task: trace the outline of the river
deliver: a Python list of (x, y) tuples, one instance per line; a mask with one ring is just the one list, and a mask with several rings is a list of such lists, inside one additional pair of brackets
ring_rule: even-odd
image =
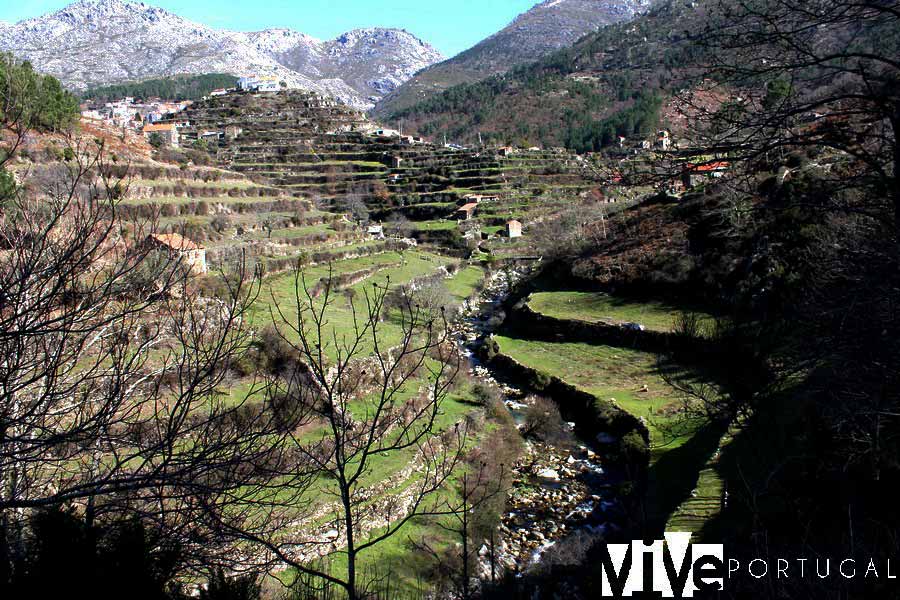
[[(494, 572), (497, 577), (508, 571), (521, 575), (552, 563), (577, 563), (589, 545), (611, 527), (619, 514), (619, 504), (612, 493), (612, 479), (603, 468), (600, 445), (594, 440), (581, 440), (574, 436), (574, 423), (566, 423), (570, 439), (555, 446), (528, 437), (524, 437), (525, 451), (515, 468), (513, 488), (509, 492), (508, 510), (502, 517), (494, 552)], [(476, 352), (481, 340), (492, 334), (502, 322), (502, 306), (516, 282), (529, 275), (531, 267), (521, 267), (513, 271), (498, 271), (489, 276), (483, 291), (474, 301), (467, 302), (458, 326), (461, 351), (468, 358), (472, 375), (482, 383), (497, 388), (521, 432), (528, 408), (528, 394), (480, 361)], [(483, 545), (479, 550), (479, 577), (489, 582), (491, 574), (490, 550)]]

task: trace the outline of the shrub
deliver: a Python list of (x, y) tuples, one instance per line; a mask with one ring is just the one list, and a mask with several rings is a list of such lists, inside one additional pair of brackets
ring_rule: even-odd
[(547, 388), (550, 384), (552, 380), (548, 374), (539, 371), (535, 371), (529, 381), (529, 386), (536, 390), (541, 391)]
[(14, 175), (5, 169), (0, 168), (0, 205), (13, 197), (17, 188)]
[(216, 214), (212, 219), (210, 225), (217, 233), (221, 233), (230, 227), (231, 223), (230, 219), (227, 215), (223, 214)]
[(479, 353), (481, 357), (485, 362), (489, 362), (495, 358), (500, 352), (499, 344), (492, 338), (490, 339), (486, 339), (481, 345), (479, 349)]
[(556, 403), (544, 397), (536, 396), (526, 402), (529, 406), (526, 412), (524, 427), (524, 433), (550, 445), (562, 445), (571, 441), (571, 437), (567, 430)]
[(273, 326), (269, 325), (264, 328), (260, 333), (258, 339), (254, 341), (254, 346), (259, 349), (261, 356), (261, 363), (260, 367), (268, 373), (277, 375), (284, 373), (295, 360), (296, 356), (294, 350), (281, 336)]
[(619, 445), (620, 457), (624, 462), (638, 464), (642, 464), (649, 461), (650, 451), (648, 444), (640, 433), (636, 430), (632, 430), (623, 436)]
[(261, 587), (256, 574), (250, 574), (231, 577), (227, 577), (222, 570), (217, 570), (211, 575), (206, 589), (200, 588), (199, 593), (200, 600), (259, 600), (261, 593)]

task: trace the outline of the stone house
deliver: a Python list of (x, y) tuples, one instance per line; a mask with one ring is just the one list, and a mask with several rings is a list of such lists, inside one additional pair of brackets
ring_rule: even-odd
[(367, 231), (368, 235), (376, 239), (383, 239), (385, 238), (383, 225), (379, 224), (373, 224), (368, 226)]
[(177, 260), (189, 270), (193, 275), (201, 275), (208, 272), (206, 257), (206, 251), (204, 247), (177, 233), (152, 234), (146, 238), (145, 243), (150, 248), (167, 252), (170, 259)]
[(713, 179), (721, 178), (730, 167), (730, 163), (726, 161), (716, 161), (712, 162), (699, 164), (688, 164), (685, 168), (682, 174), (682, 183), (685, 189), (690, 189), (708, 180)]
[(142, 132), (145, 138), (149, 141), (154, 134), (159, 135), (165, 145), (175, 147), (179, 147), (179, 133), (175, 124), (148, 124), (143, 127)]
[(458, 220), (467, 220), (471, 219), (478, 207), (478, 203), (471, 203), (471, 202), (461, 206), (456, 212), (454, 217)]
[(507, 237), (511, 239), (522, 237), (522, 223), (517, 220), (511, 220), (506, 223), (506, 229)]
[(494, 202), (499, 201), (500, 197), (498, 195), (488, 194), (466, 194), (457, 204), (463, 205), (472, 203), (477, 204), (483, 202)]

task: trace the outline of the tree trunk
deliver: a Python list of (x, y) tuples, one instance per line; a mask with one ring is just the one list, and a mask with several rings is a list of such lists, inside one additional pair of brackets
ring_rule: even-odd
[(470, 595), (469, 581), (470, 583), (469, 564), (468, 514), (468, 501), (467, 476), (463, 476), (463, 500), (462, 523), (462, 596), (463, 600), (470, 600)]
[(900, 245), (900, 104), (894, 106), (894, 114), (891, 120), (891, 124), (894, 136), (893, 147), (893, 157), (894, 167), (892, 176), (889, 183), (891, 198), (893, 204), (895, 220), (895, 233), (899, 239), (897, 241)]
[(347, 588), (348, 600), (358, 600), (356, 581), (356, 556), (354, 533), (352, 505), (349, 486), (342, 484), (341, 494), (344, 507), (344, 511), (347, 545), (347, 557), (348, 561), (347, 582)]

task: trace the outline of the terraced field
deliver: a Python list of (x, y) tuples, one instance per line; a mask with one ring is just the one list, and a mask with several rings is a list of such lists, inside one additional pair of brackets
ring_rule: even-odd
[[(683, 416), (682, 407), (690, 400), (674, 385), (675, 380), (670, 377), (671, 367), (663, 364), (655, 354), (617, 346), (559, 341), (552, 342), (497, 336), (500, 351), (521, 364), (562, 380), (597, 397), (601, 401), (613, 403), (644, 421), (650, 433), (651, 464), (646, 508), (651, 525), (661, 531), (666, 526), (681, 531), (699, 531), (707, 520), (720, 511), (723, 489), (715, 465), (719, 449), (729, 439), (723, 430), (699, 426)], [(533, 294), (528, 306), (537, 312), (560, 319), (613, 322), (640, 322), (650, 329), (667, 332), (679, 311), (677, 307), (661, 302), (640, 303), (633, 300), (592, 293), (554, 291)], [(701, 377), (688, 375), (696, 381)]]
[[(252, 96), (232, 95), (196, 104), (182, 116), (192, 123), (181, 143), (188, 145), (195, 139), (209, 140), (219, 168), (142, 169), (132, 180), (123, 207), (132, 217), (157, 217), (163, 230), (182, 233), (205, 247), (211, 268), (229, 270), (236, 261), (247, 258), (261, 265), (266, 273), (259, 298), (249, 314), (254, 331), (263, 331), (281, 306), (289, 314), (301, 282), (289, 270), (301, 263), (306, 287), (320, 287), (329, 274), (341, 282), (332, 293), (324, 344), (327, 353), (334, 357), (334, 341), (354, 330), (354, 314), (365, 314), (366, 298), (376, 286), (408, 284), (431, 277), (441, 278), (452, 303), (461, 303), (480, 286), (486, 273), (480, 263), (488, 251), (496, 256), (528, 255), (531, 250), (527, 238), (528, 227), (573, 202), (598, 184), (573, 157), (537, 150), (509, 159), (491, 152), (443, 148), (371, 135), (372, 125), (361, 115), (308, 94), (290, 93)], [(368, 565), (394, 560), (410, 588), (425, 559), (410, 548), (408, 539), (426, 535), (438, 546), (452, 543), (446, 531), (432, 523), (418, 522), (408, 525), (403, 535), (371, 552)], [(376, 461), (362, 485), (372, 489), (373, 499), (401, 493), (417, 479), (415, 452), (405, 452)], [(469, 384), (464, 383), (445, 404), (439, 422), (443, 428), (484, 411), (470, 402)], [(467, 194), (491, 194), (499, 198), (480, 203), (472, 220), (461, 224), (453, 216)], [(387, 311), (380, 322), (383, 344), (396, 343), (401, 333), (396, 311)], [(526, 239), (509, 240), (499, 235), (512, 217), (525, 223)], [(230, 381), (230, 396), (236, 400), (253, 391), (253, 375)], [(409, 381), (401, 395), (408, 399), (418, 394), (425, 380)], [(642, 398), (625, 394), (631, 383), (618, 388), (610, 382), (610, 391), (637, 405)], [(365, 397), (352, 401), (349, 411), (364, 417), (369, 403)], [(400, 242), (390, 224), (399, 219), (403, 232), (419, 243)], [(370, 222), (383, 222), (387, 239), (368, 233)], [(321, 534), (328, 523), (313, 521), (305, 524), (313, 534)], [(314, 439), (322, 431), (314, 425), (300, 433), (302, 439)], [(327, 503), (329, 482), (322, 481), (320, 503)]]
[[(372, 222), (408, 221), (410, 236), (433, 248), (455, 248), (458, 255), (482, 245), (501, 256), (528, 254), (527, 243), (518, 242), (513, 248), (503, 237), (506, 222), (515, 218), (528, 226), (583, 198), (602, 183), (580, 158), (562, 151), (532, 150), (505, 157), (495, 151), (478, 149), (462, 150), (373, 135), (376, 126), (360, 114), (303, 91), (274, 94), (230, 95), (197, 103), (182, 115), (192, 126), (184, 131), (184, 145), (201, 138), (210, 142), (218, 164), (256, 184), (247, 187), (250, 193), (276, 191), (278, 195), (304, 201), (323, 211), (348, 212), (349, 203), (361, 202)], [(496, 195), (500, 199), (480, 204), (472, 221), (458, 224), (453, 214), (468, 194)], [(257, 212), (246, 201), (239, 203), (242, 211)], [(222, 197), (242, 196), (240, 189), (231, 189)], [(229, 202), (216, 202), (227, 211)], [(363, 220), (355, 210), (353, 220)], [(341, 240), (345, 245), (359, 241)]]
[(700, 316), (701, 322), (707, 326), (711, 325), (712, 317), (705, 313), (694, 311), (680, 304), (672, 304), (659, 300), (635, 300), (598, 292), (560, 291), (534, 293), (530, 298), (528, 304), (535, 312), (556, 318), (613, 324), (638, 323), (650, 330), (665, 332), (671, 331), (681, 315), (688, 311)]

